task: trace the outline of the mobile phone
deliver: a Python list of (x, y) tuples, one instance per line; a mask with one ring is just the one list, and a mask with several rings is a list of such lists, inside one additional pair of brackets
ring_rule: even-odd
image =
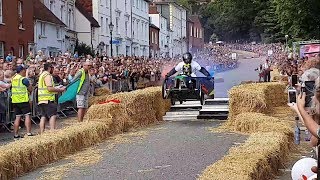
[(288, 92), (288, 102), (291, 103), (296, 103), (296, 95), (297, 97), (296, 89), (289, 89)]
[(305, 105), (305, 107), (311, 107), (312, 102), (312, 98), (314, 95), (315, 81), (306, 81), (304, 82), (304, 86), (303, 90), (306, 94)]
[(292, 75), (291, 78), (291, 86), (296, 86), (294, 85), (298, 84), (298, 76), (296, 75)]

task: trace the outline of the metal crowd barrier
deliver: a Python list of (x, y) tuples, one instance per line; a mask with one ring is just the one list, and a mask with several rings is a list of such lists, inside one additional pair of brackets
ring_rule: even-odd
[[(11, 131), (9, 127), (14, 124), (15, 116), (12, 108), (11, 97), (10, 91), (0, 92), (0, 127), (4, 127), (6, 130)], [(132, 90), (137, 90), (139, 83), (146, 84), (151, 81), (145, 78), (140, 78), (139, 82), (135, 81), (133, 85), (130, 81), (130, 77), (125, 79), (120, 79), (115, 81), (111, 81), (107, 82), (104, 86), (110, 89), (113, 93), (122, 92), (128, 92)], [(31, 106), (31, 114), (32, 118), (31, 119), (34, 124), (37, 124), (34, 119), (41, 119), (39, 106), (38, 105), (37, 93), (38, 88), (36, 86), (35, 89), (31, 92), (30, 96)], [(71, 102), (67, 102), (63, 104), (58, 104), (57, 110), (59, 119), (63, 118), (67, 118), (69, 115), (67, 112), (77, 113), (76, 101)], [(61, 95), (60, 93), (56, 95), (56, 102)], [(159, 81), (159, 77), (156, 77), (155, 82)]]

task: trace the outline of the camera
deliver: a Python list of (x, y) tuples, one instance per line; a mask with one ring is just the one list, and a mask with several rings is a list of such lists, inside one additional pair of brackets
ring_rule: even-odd
[(315, 81), (305, 81), (303, 84), (302, 88), (302, 92), (305, 92), (306, 93), (305, 106), (306, 107), (311, 107), (312, 102), (312, 98), (314, 95)]
[(288, 102), (291, 103), (296, 103), (297, 92), (296, 89), (292, 88), (293, 89), (289, 89), (288, 92)]
[(298, 76), (296, 75), (292, 75), (290, 78), (291, 85), (290, 83), (291, 87), (297, 86), (295, 85), (298, 84)]

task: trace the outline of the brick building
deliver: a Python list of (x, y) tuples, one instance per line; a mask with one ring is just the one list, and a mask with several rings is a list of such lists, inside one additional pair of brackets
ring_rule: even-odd
[(29, 51), (33, 51), (34, 43), (33, 44), (34, 34), (33, 11), (33, 0), (0, 0), (0, 57), (6, 57), (10, 51), (13, 53), (13, 56), (25, 58), (28, 54)]
[(188, 21), (188, 35), (189, 47), (189, 51), (193, 52), (193, 53), (197, 51), (197, 50), (201, 50), (204, 46), (204, 29), (200, 21), (199, 16), (195, 15), (190, 15)]
[(159, 40), (159, 33), (160, 29), (156, 26), (154, 24), (150, 24), (149, 27), (149, 47), (150, 55), (148, 56), (153, 57), (159, 57), (160, 53)]

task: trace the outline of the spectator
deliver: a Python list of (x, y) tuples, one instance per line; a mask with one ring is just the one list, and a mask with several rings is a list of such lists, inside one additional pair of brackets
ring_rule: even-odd
[(77, 91), (76, 102), (77, 102), (78, 114), (78, 122), (83, 122), (83, 119), (85, 114), (88, 107), (88, 100), (90, 92), (90, 84), (89, 71), (92, 67), (92, 63), (88, 61), (87, 61), (83, 64), (83, 68), (79, 70), (77, 74), (75, 76), (73, 81), (80, 78), (80, 85)]
[(56, 105), (55, 101), (55, 93), (59, 92), (63, 92), (66, 88), (61, 86), (55, 87), (54, 84), (52, 75), (54, 67), (53, 67), (51, 63), (47, 63), (45, 64), (44, 65), (44, 72), (42, 72), (39, 78), (38, 87), (38, 102), (40, 109), (41, 113), (40, 126), (40, 133), (43, 133), (45, 129), (45, 123), (46, 119), (49, 119), (50, 129), (53, 130), (56, 128), (57, 103)]
[(267, 59), (263, 66), (264, 82), (270, 82), (271, 78), (271, 62), (270, 64), (268, 59)]
[(6, 62), (12, 62), (13, 61), (13, 57), (11, 52), (7, 55), (6, 60)]
[(25, 118), (25, 124), (27, 132), (27, 136), (33, 136), (31, 132), (31, 110), (29, 102), (29, 92), (33, 91), (32, 90), (32, 87), (29, 81), (26, 77), (26, 67), (22, 64), (17, 67), (17, 74), (13, 76), (12, 81), (12, 88), (11, 92), (12, 106), (14, 111), (16, 115), (16, 118), (14, 122), (14, 137), (15, 139), (22, 138), (18, 133), (21, 117), (24, 116)]

